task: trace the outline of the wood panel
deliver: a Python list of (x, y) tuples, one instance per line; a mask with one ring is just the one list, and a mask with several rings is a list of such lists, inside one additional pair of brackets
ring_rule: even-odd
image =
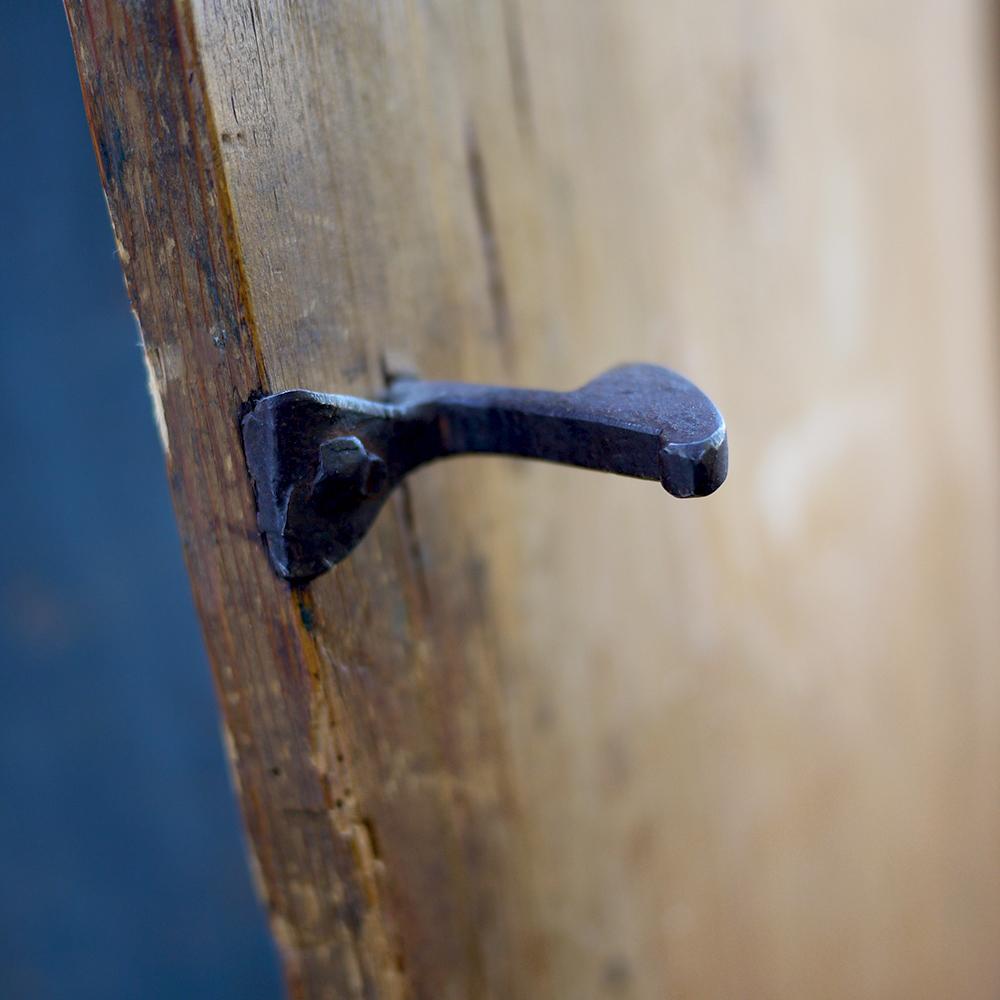
[[(67, 0), (85, 99), (126, 278), (142, 331), (176, 504), (260, 884), (296, 996), (545, 997), (993, 997), (1000, 987), (1000, 799), (998, 504), (993, 27), (986, 2), (720, 0), (716, 3), (527, 0), (238, 3), (234, 0)], [(349, 561), (307, 588), (291, 589), (272, 577), (258, 539), (235, 426), (249, 395), (296, 386), (375, 393), (398, 366), (433, 376), (570, 388), (611, 364), (634, 358), (676, 366), (704, 386), (727, 412), (732, 438), (731, 482), (708, 502), (676, 504), (649, 485), (508, 460), (470, 458), (416, 475)]]

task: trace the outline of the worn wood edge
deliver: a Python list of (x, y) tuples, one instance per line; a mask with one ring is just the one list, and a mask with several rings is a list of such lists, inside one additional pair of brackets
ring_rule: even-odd
[[(194, 18), (187, 1), (65, 0), (89, 126), (127, 287), (141, 335), (156, 409), (162, 415), (167, 466), (187, 561), (224, 720), (225, 741), (248, 832), (251, 864), (281, 950), (291, 995), (408, 996), (397, 931), (383, 903), (387, 880), (372, 828), (359, 801), (350, 816), (335, 810), (326, 765), (331, 755), (343, 770), (349, 765), (343, 748), (317, 747), (327, 731), (337, 734), (337, 708), (321, 677), (321, 658), (309, 625), (313, 612), (308, 590), (292, 590), (271, 575), (256, 530), (254, 502), (242, 463), (237, 421), (241, 406), (252, 394), (268, 391), (268, 381), (216, 129), (208, 101)], [(202, 218), (191, 210), (191, 174), (197, 179)], [(190, 294), (193, 277), (205, 320), (199, 324)], [(169, 265), (170, 278), (156, 281)]]

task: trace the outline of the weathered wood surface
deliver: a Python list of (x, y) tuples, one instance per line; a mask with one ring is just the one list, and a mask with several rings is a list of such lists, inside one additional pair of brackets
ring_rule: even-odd
[[(993, 32), (987, 4), (852, 0), (683, 3), (674, 0), (268, 3), (67, 0), (84, 95), (127, 282), (142, 330), (194, 592), (203, 620), (254, 860), (295, 995), (402, 997), (994, 997), (1000, 989), (1000, 723), (995, 210)], [(650, 486), (500, 459), (466, 459), (416, 475), (349, 561), (301, 591), (275, 580), (261, 550), (235, 424), (250, 393), (298, 386), (373, 393), (398, 363), (432, 376), (567, 388), (629, 358), (672, 364), (694, 377), (724, 406), (734, 443), (731, 482), (709, 502), (677, 505)]]

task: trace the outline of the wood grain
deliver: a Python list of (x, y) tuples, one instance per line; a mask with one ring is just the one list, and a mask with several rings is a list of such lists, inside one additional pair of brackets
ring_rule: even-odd
[[(169, 472), (260, 884), (296, 997), (994, 997), (1000, 989), (1000, 796), (998, 441), (993, 25), (986, 2), (727, 0), (325, 2), (67, 0), (97, 157), (162, 419)], [(252, 393), (297, 387), (376, 393), (394, 368), (415, 366), (427, 376), (570, 388), (616, 362), (642, 359), (681, 368), (714, 395), (729, 418), (733, 455), (730, 483), (707, 503), (671, 503), (656, 487), (502, 459), (465, 459), (417, 474), (348, 562), (301, 590), (273, 578), (259, 541), (235, 426)]]

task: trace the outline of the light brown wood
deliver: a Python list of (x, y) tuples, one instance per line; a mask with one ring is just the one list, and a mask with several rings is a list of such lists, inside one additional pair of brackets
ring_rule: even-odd
[[(274, 3), (67, 0), (85, 98), (126, 276), (144, 338), (177, 507), (260, 882), (295, 995), (403, 997), (995, 997), (1000, 989), (1000, 749), (998, 463), (994, 26), (986, 2), (599, 0)], [(302, 591), (278, 583), (263, 558), (235, 427), (249, 394), (297, 386), (374, 393), (398, 363), (429, 376), (570, 388), (615, 362), (637, 359), (676, 366), (704, 386), (726, 411), (732, 438), (731, 482), (706, 503), (671, 503), (654, 486), (503, 459), (468, 459), (419, 472), (349, 561)]]

